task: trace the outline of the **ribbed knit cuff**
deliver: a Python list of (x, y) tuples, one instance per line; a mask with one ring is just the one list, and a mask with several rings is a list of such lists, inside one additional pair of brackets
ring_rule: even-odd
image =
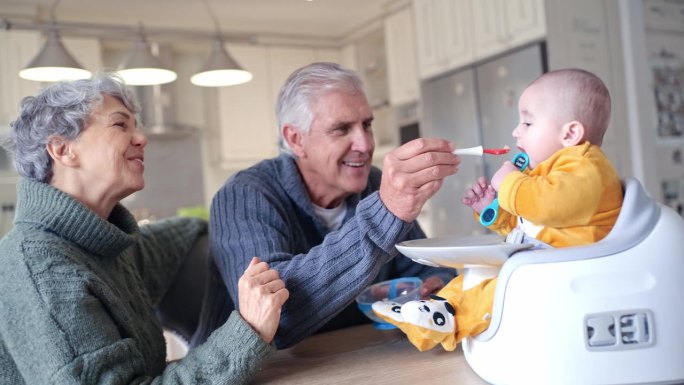
[[(226, 354), (234, 357), (233, 362), (260, 362), (275, 350), (272, 344), (267, 344), (245, 320), (241, 316), (238, 311), (233, 311), (226, 322), (219, 328), (208, 338), (207, 343), (211, 344)], [(242, 355), (242, 359), (238, 358)]]
[(390, 255), (395, 255), (397, 252), (394, 246), (399, 239), (403, 239), (410, 230), (414, 224), (405, 222), (390, 212), (381, 200), (378, 192), (375, 192), (359, 202), (356, 213), (361, 231), (367, 235), (376, 245)]

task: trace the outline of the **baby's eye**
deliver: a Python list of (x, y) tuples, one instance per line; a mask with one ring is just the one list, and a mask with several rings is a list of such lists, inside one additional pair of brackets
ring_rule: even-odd
[(520, 124), (526, 127), (528, 127), (532, 125), (532, 123), (524, 122), (523, 122)]

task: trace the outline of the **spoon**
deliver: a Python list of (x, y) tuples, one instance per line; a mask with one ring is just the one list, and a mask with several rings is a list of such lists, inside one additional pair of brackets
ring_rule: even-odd
[(486, 153), (486, 154), (497, 155), (502, 155), (507, 153), (511, 150), (507, 145), (502, 148), (494, 149), (485, 149), (481, 146), (475, 146), (477, 147), (465, 148), (457, 149), (453, 151), (454, 154), (459, 155), (468, 155), (481, 156)]

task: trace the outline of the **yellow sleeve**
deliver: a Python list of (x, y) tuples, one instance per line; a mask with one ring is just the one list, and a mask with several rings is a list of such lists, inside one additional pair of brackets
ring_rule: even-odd
[(601, 172), (597, 164), (584, 156), (566, 156), (552, 158), (542, 163), (529, 173), (513, 172), (505, 178), (500, 188), (498, 197), (500, 206), (505, 210), (515, 215), (521, 216), (535, 224), (542, 224), (549, 227), (563, 227), (571, 224), (575, 226), (588, 224), (596, 211), (601, 200), (602, 190)]

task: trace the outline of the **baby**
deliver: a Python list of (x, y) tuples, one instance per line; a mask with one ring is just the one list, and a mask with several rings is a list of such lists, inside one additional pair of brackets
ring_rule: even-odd
[[(594, 74), (578, 69), (566, 69), (545, 73), (526, 88), (518, 101), (519, 123), (512, 133), (518, 148), (528, 156), (528, 166), (522, 172), (511, 161), (506, 161), (493, 176), (491, 182), (481, 178), (467, 190), (461, 202), (473, 209), (478, 216), (498, 196), (498, 216), (487, 228), (507, 236), (508, 243), (532, 243), (538, 248), (578, 246), (598, 242), (609, 233), (616, 221), (622, 205), (623, 192), (618, 174), (600, 148), (610, 117), (610, 95), (604, 83)], [(464, 291), (462, 276), (458, 276), (442, 289), (434, 301), (412, 301), (402, 306), (388, 302), (378, 302), (373, 305), (374, 312), (387, 321), (398, 326), (419, 350), (428, 350), (440, 342), (446, 350), (453, 350), (463, 337), (478, 334), (488, 328), (496, 279), (482, 281), (479, 285)]]

